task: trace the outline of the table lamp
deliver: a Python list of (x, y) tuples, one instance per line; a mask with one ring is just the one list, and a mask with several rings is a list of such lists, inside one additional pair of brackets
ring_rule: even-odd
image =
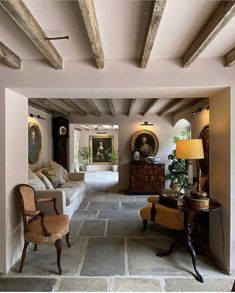
[(193, 185), (193, 162), (192, 160), (198, 159), (202, 159), (204, 158), (204, 154), (202, 140), (200, 139), (192, 139), (188, 140), (178, 140), (176, 143), (176, 158), (181, 159), (187, 159), (188, 161), (188, 183), (189, 185)]

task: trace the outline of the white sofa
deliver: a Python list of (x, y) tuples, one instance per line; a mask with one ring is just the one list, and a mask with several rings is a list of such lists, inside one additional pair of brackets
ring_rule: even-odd
[[(51, 197), (56, 197), (57, 201), (56, 206), (60, 214), (64, 214), (69, 216), (70, 219), (73, 214), (79, 207), (81, 203), (86, 196), (87, 185), (84, 181), (85, 177), (84, 173), (70, 173), (66, 173), (65, 179), (60, 187), (55, 189), (52, 187), (48, 187), (46, 183), (43, 187), (40, 182), (40, 186), (31, 184), (32, 180), (30, 177), (35, 179), (37, 175), (37, 181), (40, 177), (40, 181), (44, 183), (40, 175), (42, 169), (34, 173), (29, 176), (29, 184), (33, 186), (35, 190), (36, 199)], [(38, 203), (37, 206), (39, 210), (43, 211), (46, 215), (55, 213), (53, 207), (51, 203), (43, 204)]]

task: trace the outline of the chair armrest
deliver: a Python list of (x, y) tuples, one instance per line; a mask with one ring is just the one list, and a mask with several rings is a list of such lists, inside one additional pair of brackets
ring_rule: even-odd
[(49, 198), (44, 198), (36, 199), (36, 202), (48, 202), (53, 201), (53, 198), (51, 197)]
[(156, 203), (154, 204), (158, 203), (159, 199), (159, 197), (157, 196), (151, 196), (147, 198), (147, 201), (151, 203)]
[[(42, 203), (44, 207), (44, 203), (46, 202), (41, 202), (37, 200), (52, 198), (56, 198), (52, 200), (55, 200), (56, 202), (56, 207), (59, 214), (64, 214), (64, 212), (66, 205), (66, 199), (65, 192), (61, 189), (62, 190), (56, 189), (58, 190), (49, 190), (35, 191), (36, 202), (39, 204), (40, 204), (41, 209), (44, 210), (43, 206), (42, 208)], [(55, 205), (55, 202), (54, 203)]]
[(80, 172), (78, 173), (69, 173), (68, 175), (68, 179), (72, 181), (85, 181), (85, 172)]
[(51, 198), (46, 198), (36, 199), (36, 202), (42, 203), (53, 202), (53, 206), (56, 214), (59, 215), (59, 213), (56, 206), (57, 199), (54, 197), (49, 197)]
[(38, 216), (40, 213), (40, 211), (36, 211), (26, 210), (24, 211), (23, 212), (23, 213), (25, 216), (34, 217)]
[(34, 218), (30, 220), (38, 219), (36, 218), (40, 217), (40, 222), (44, 235), (48, 237), (48, 236), (52, 236), (51, 235), (46, 228), (44, 224), (44, 216), (45, 216), (43, 212), (39, 211), (31, 211), (27, 210), (23, 211), (23, 213), (26, 217), (27, 216)]

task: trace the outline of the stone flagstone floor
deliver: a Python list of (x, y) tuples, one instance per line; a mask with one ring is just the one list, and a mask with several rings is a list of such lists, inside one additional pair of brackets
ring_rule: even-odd
[(62, 276), (57, 275), (56, 258), (56, 252), (54, 246), (41, 245), (37, 251), (29, 250), (27, 254), (23, 274), (17, 272), (19, 262), (15, 265), (8, 275), (0, 278), (0, 291), (85, 291), (89, 292), (96, 291), (133, 291), (137, 292), (164, 291), (230, 291), (233, 283), (233, 278), (222, 273), (211, 260), (204, 256), (198, 256), (198, 267), (204, 278), (204, 285), (194, 279), (191, 259), (188, 253), (182, 250), (176, 251), (170, 255), (162, 258), (156, 256), (156, 252), (167, 249), (169, 244), (180, 236), (176, 232), (158, 227), (150, 223), (145, 233), (142, 232), (142, 223), (138, 214), (139, 209), (145, 205), (147, 196), (127, 196), (119, 194), (100, 192), (94, 192), (89, 194), (71, 220), (71, 248), (67, 248), (64, 241), (61, 261), (63, 272)]

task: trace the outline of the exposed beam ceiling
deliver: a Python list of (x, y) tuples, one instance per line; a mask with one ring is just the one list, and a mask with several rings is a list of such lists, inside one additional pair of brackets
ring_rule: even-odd
[(38, 99), (30, 99), (30, 102), (34, 102), (33, 103), (38, 105), (50, 111), (55, 112), (61, 114), (65, 116), (69, 116), (69, 112), (65, 110), (62, 107), (58, 106), (54, 101), (53, 103), (51, 98), (51, 100), (40, 98), (36, 98)]
[(100, 111), (96, 105), (93, 101), (92, 99), (86, 99), (86, 101), (89, 105), (90, 109), (91, 107), (91, 112), (97, 116), (101, 116), (101, 112)]
[(91, 45), (94, 56), (96, 63), (98, 69), (102, 69), (104, 66), (104, 55), (99, 30), (98, 23), (96, 15), (95, 8), (93, 1), (94, 0), (78, 0), (83, 19), (86, 29)]
[(235, 48), (234, 48), (224, 56), (225, 66), (228, 67), (232, 66), (235, 62)]
[(136, 99), (131, 99), (129, 108), (128, 113), (127, 115), (130, 116), (132, 114), (134, 106), (136, 102)]
[(107, 99), (107, 100), (110, 110), (112, 116), (116, 116), (116, 113), (113, 101), (112, 99)]
[(167, 105), (162, 108), (158, 113), (159, 116), (163, 116), (165, 114), (172, 108), (183, 100), (183, 98), (174, 98), (176, 99), (172, 99), (168, 104), (167, 102)]
[(235, 11), (235, 1), (221, 1), (213, 13), (199, 33), (188, 48), (183, 56), (183, 67), (189, 67), (196, 59), (202, 52), (211, 42), (220, 31), (221, 31), (234, 15)]
[(34, 17), (26, 6), (22, 0), (0, 0), (0, 4), (17, 24), (30, 39), (41, 52), (43, 55), (51, 64), (55, 69), (62, 69), (63, 65), (62, 58), (57, 51), (50, 40), (45, 40), (46, 36), (47, 37), (45, 33)]
[(144, 117), (147, 113), (152, 107), (153, 106), (154, 106), (158, 99), (151, 99), (150, 101), (143, 112), (142, 113), (142, 114)]
[(187, 110), (201, 102), (207, 99), (208, 98), (196, 98), (194, 99), (179, 109), (174, 112), (173, 115), (176, 115), (181, 113)]
[(28, 105), (34, 108), (39, 110), (50, 114), (53, 115), (54, 113), (53, 111), (49, 110), (48, 109), (44, 107), (39, 105), (39, 104), (34, 103), (33, 100), (29, 100), (28, 103)]
[(82, 116), (86, 116), (87, 114), (87, 112), (85, 111), (71, 99), (61, 99), (64, 103), (70, 107), (78, 114)]
[(0, 62), (2, 62), (9, 66), (10, 67), (14, 69), (20, 69), (21, 65), (21, 60), (19, 56), (18, 56), (11, 50), (0, 41)]
[(144, 46), (141, 54), (140, 61), (140, 68), (146, 68), (154, 43), (157, 33), (164, 11), (166, 3), (166, 0), (154, 0), (153, 3), (152, 9), (146, 33)]

